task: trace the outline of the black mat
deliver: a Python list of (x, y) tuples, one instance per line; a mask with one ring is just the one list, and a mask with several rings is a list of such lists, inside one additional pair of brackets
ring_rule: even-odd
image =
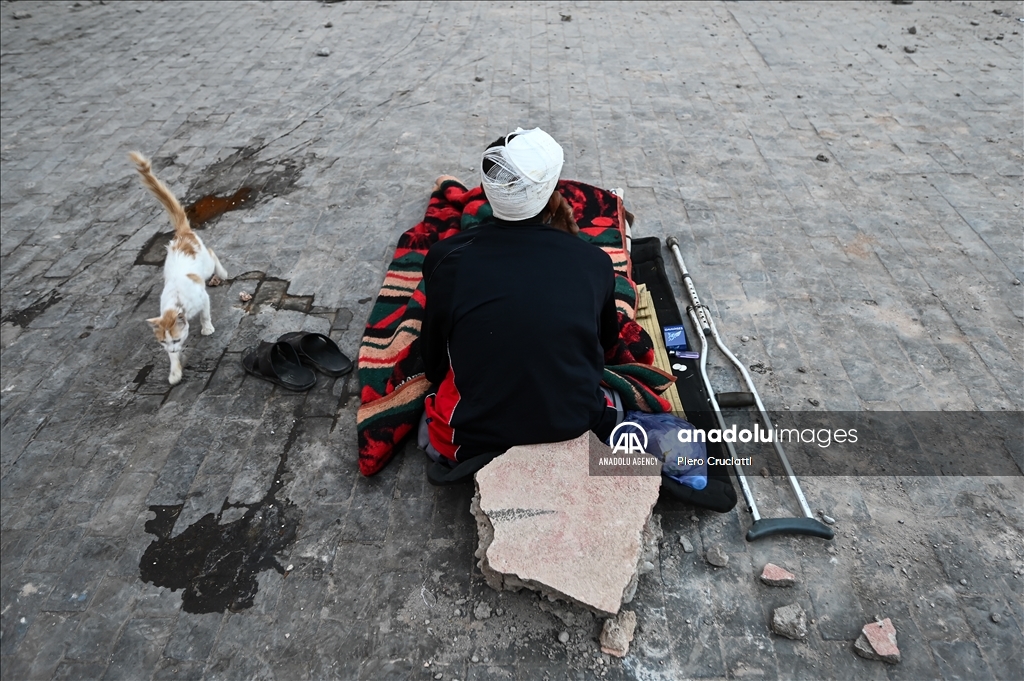
[[(697, 343), (693, 328), (688, 319), (685, 321), (673, 294), (662, 256), (662, 243), (656, 236), (633, 240), (631, 250), (633, 279), (636, 284), (646, 284), (652, 297), (659, 322), (663, 326), (686, 324), (688, 338), (693, 346)], [(737, 495), (726, 466), (708, 466), (708, 485), (702, 490), (694, 490), (663, 476), (663, 489), (676, 498), (692, 505), (724, 513), (732, 509), (737, 501)], [(709, 430), (717, 427), (705, 387), (699, 373), (699, 367), (696, 360), (684, 361), (685, 371), (672, 370), (677, 379), (675, 386), (689, 422), (699, 429)], [(707, 455), (722, 458), (728, 456), (719, 443), (707, 443)]]

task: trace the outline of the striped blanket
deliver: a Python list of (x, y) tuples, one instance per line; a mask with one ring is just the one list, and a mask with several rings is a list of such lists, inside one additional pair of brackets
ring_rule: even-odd
[[(432, 194), (423, 220), (402, 235), (367, 323), (358, 356), (358, 375), (361, 386), (361, 405), (357, 414), (357, 425), (360, 472), (366, 476), (376, 474), (387, 464), (404, 438), (415, 429), (423, 409), (424, 396), (430, 391), (418, 342), (426, 302), (421, 265), (431, 245), (462, 230), (471, 229), (493, 216), (480, 186), (468, 190), (455, 181), (446, 181)], [(619, 325), (619, 342), (606, 356), (603, 384), (621, 393), (626, 409), (653, 412), (670, 411), (670, 404), (660, 396), (675, 380), (672, 375), (653, 367), (654, 352), (651, 338), (636, 321), (637, 291), (631, 280), (631, 263), (624, 245), (625, 214), (621, 200), (612, 193), (579, 182), (561, 181), (557, 187), (572, 207), (580, 232), (579, 236), (603, 249), (612, 259), (616, 275), (615, 294)]]

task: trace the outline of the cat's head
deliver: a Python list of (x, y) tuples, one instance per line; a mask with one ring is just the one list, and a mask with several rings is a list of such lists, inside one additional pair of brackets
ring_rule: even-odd
[(173, 309), (168, 309), (159, 317), (151, 318), (147, 320), (154, 332), (155, 337), (169, 353), (177, 353), (181, 352), (188, 337), (189, 325), (184, 312)]

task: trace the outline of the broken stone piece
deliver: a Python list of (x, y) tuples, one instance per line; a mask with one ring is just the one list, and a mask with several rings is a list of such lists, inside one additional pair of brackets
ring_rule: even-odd
[(895, 664), (901, 661), (900, 651), (897, 646), (895, 629), (890, 618), (884, 620), (867, 624), (862, 629), (862, 633), (855, 643), (854, 648), (856, 654), (867, 659), (883, 661), (889, 664)]
[(705, 557), (708, 563), (716, 567), (725, 567), (728, 563), (729, 558), (721, 544), (716, 544), (708, 550)]
[(694, 549), (693, 545), (685, 535), (680, 535), (679, 541), (685, 553), (693, 553)]
[(481, 620), (490, 618), (491, 614), (491, 608), (489, 604), (481, 600), (474, 609), (474, 615), (476, 619)]
[(772, 563), (768, 563), (764, 567), (760, 577), (761, 581), (766, 585), (778, 587), (792, 587), (796, 579), (794, 574)]
[(610, 449), (590, 432), (568, 442), (515, 446), (476, 473), (476, 493), (470, 507), (478, 523), (479, 544), (475, 556), (489, 586), (498, 590), (517, 590), (524, 587), (580, 605), (605, 616), (615, 615), (636, 589), (637, 574), (644, 561), (655, 563), (658, 541), (661, 537), (660, 518), (651, 517), (661, 485), (661, 475), (607, 476), (589, 475), (590, 448), (600, 448), (611, 457)]
[(601, 649), (604, 653), (622, 658), (628, 653), (629, 645), (633, 638), (636, 622), (636, 614), (631, 611), (622, 611), (617, 617), (608, 619), (605, 622), (600, 637)]
[(772, 615), (771, 628), (774, 633), (795, 640), (801, 640), (806, 638), (808, 634), (806, 616), (800, 604), (791, 604), (774, 610)]

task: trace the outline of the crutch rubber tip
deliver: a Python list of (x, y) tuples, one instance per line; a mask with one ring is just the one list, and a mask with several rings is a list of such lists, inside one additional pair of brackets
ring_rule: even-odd
[(746, 534), (747, 541), (755, 541), (762, 538), (780, 535), (804, 535), (816, 537), (827, 540), (833, 539), (834, 533), (832, 529), (817, 519), (806, 517), (798, 518), (763, 518), (755, 521)]
[(666, 243), (667, 247), (672, 248), (673, 246), (677, 246), (679, 242), (678, 241), (676, 237), (672, 236), (671, 236), (666, 239)]

